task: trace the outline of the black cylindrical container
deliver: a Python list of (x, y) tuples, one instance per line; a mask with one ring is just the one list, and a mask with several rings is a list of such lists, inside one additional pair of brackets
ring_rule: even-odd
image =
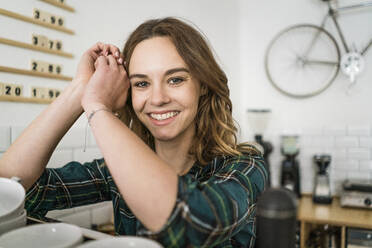
[(258, 200), (257, 207), (257, 229), (256, 248), (295, 248), (296, 228), (296, 210), (297, 208), (296, 197), (293, 192), (282, 188), (270, 188), (263, 193)]

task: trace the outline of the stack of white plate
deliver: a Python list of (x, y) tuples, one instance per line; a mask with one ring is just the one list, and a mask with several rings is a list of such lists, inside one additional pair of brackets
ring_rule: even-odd
[(12, 230), (26, 225), (27, 217), (25, 209), (24, 211), (25, 191), (23, 186), (14, 179), (2, 178), (0, 176), (0, 235), (4, 233)]

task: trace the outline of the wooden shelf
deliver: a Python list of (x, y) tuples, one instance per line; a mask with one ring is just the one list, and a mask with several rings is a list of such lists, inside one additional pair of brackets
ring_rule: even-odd
[(0, 43), (12, 46), (14, 46), (27, 49), (43, 52), (65, 57), (69, 58), (73, 58), (74, 57), (73, 54), (67, 53), (62, 51), (47, 49), (48, 48), (39, 47), (26, 43), (12, 40), (0, 37)]
[(27, 97), (16, 96), (12, 96), (0, 95), (0, 101), (20, 102), (34, 103), (41, 104), (49, 104), (54, 100), (48, 99), (43, 99)]
[(24, 16), (20, 14), (13, 12), (0, 8), (0, 14), (6, 16), (16, 19), (26, 22), (31, 23), (42, 26), (48, 28), (63, 32), (73, 35), (74, 33), (74, 31), (63, 27), (57, 26), (37, 20), (27, 16)]
[(39, 0), (41, 1), (55, 6), (71, 12), (75, 12), (75, 9), (70, 6), (66, 5), (68, 4), (63, 4), (57, 1), (53, 0)]
[(330, 205), (320, 204), (313, 203), (312, 198), (306, 196), (301, 198), (299, 206), (298, 216), (297, 216), (300, 221), (310, 222), (317, 224), (327, 224), (339, 226), (345, 226), (372, 229), (372, 214), (371, 210), (367, 209), (349, 208), (342, 208), (338, 197), (335, 197)]
[(372, 214), (371, 210), (367, 209), (357, 208), (342, 208), (340, 205), (340, 201), (338, 197), (333, 198), (332, 204), (327, 205), (325, 204), (319, 204), (313, 203), (311, 195), (308, 195), (300, 197), (297, 215), (297, 219), (301, 222), (301, 248), (304, 248), (310, 232), (314, 226), (319, 225), (326, 225), (337, 226), (341, 228), (341, 247), (345, 247), (346, 233), (346, 228), (350, 227), (372, 229)]
[(60, 75), (53, 74), (49, 73), (45, 73), (28, 70), (19, 69), (10, 67), (0, 66), (0, 72), (3, 72), (12, 73), (26, 75), (38, 77), (42, 77), (56, 79), (60, 80), (71, 81), (72, 79), (72, 77), (71, 77)]

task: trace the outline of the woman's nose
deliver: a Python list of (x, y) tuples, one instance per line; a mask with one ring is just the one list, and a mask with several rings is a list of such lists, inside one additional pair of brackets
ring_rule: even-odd
[(165, 88), (160, 85), (154, 85), (153, 89), (152, 87), (151, 98), (151, 104), (154, 105), (158, 106), (163, 105), (170, 102), (170, 98)]

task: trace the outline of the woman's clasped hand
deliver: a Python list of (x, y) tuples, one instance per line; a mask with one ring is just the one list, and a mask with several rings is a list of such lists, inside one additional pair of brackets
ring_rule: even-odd
[(80, 77), (80, 74), (84, 78), (88, 79), (86, 87), (81, 102), (84, 109), (87, 114), (99, 109), (105, 109), (112, 112), (121, 109), (125, 104), (127, 98), (129, 86), (130, 86), (127, 73), (124, 67), (124, 60), (118, 48), (112, 45), (100, 43), (98, 43), (87, 51), (83, 56), (80, 62), (77, 77)]

